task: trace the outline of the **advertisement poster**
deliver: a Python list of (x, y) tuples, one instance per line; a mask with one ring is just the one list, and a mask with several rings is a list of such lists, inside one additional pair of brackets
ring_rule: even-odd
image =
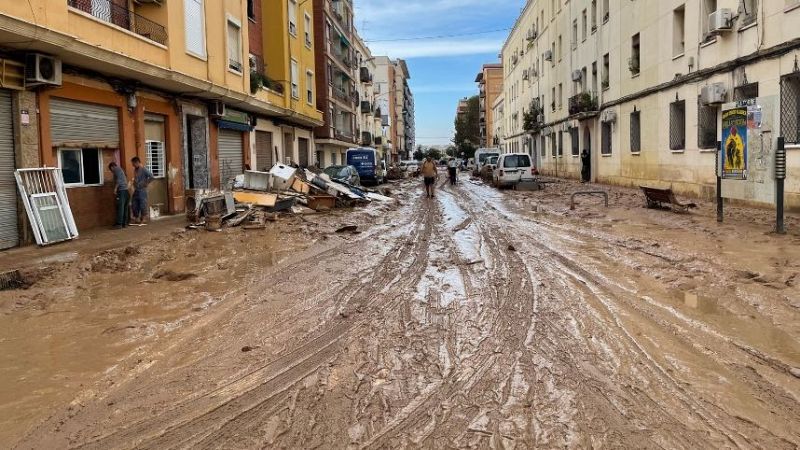
[[(753, 116), (748, 117), (748, 108), (745, 106), (722, 111), (722, 147), (721, 151), (722, 169), (722, 178), (729, 179), (747, 180), (748, 168), (748, 148), (747, 144), (748, 132), (748, 119), (754, 120)], [(762, 121), (759, 113), (758, 122)]]

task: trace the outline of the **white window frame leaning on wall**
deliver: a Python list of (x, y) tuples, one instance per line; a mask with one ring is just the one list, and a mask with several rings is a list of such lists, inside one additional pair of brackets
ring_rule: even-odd
[[(64, 161), (64, 153), (71, 152), (77, 152), (79, 156), (78, 160), (80, 172), (80, 182), (68, 182), (65, 178), (65, 187), (83, 187), (102, 186), (104, 182), (104, 174), (102, 156), (102, 149), (88, 148), (82, 148), (76, 147), (74, 148), (58, 148), (58, 166), (62, 171), (62, 175), (63, 177)], [(96, 163), (99, 176), (99, 183), (85, 184), (85, 173), (86, 161), (84, 161), (84, 150), (96, 150), (98, 158)]]

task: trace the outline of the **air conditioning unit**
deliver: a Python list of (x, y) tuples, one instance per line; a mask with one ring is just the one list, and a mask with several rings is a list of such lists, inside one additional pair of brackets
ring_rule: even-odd
[(582, 78), (582, 72), (579, 70), (574, 70), (571, 75), (572, 81), (576, 82), (581, 80)]
[(708, 19), (709, 21), (709, 32), (717, 34), (724, 31), (731, 31), (733, 28), (733, 12), (729, 9), (720, 9), (710, 14)]
[(209, 104), (209, 116), (218, 118), (226, 116), (226, 106), (223, 102), (215, 101)]
[(700, 100), (703, 105), (712, 105), (725, 103), (727, 98), (727, 89), (723, 83), (713, 83), (713, 84), (702, 87), (701, 91)]
[(544, 60), (548, 61), (552, 61), (553, 57), (553, 54), (551, 50), (546, 50), (544, 53)]
[(610, 123), (614, 123), (617, 119), (617, 115), (615, 111), (613, 110), (607, 110), (602, 113), (601, 118), (601, 122)]
[(36, 53), (26, 54), (26, 62), (25, 75), (27, 86), (47, 85), (60, 86), (62, 83), (62, 64), (60, 59), (47, 55)]

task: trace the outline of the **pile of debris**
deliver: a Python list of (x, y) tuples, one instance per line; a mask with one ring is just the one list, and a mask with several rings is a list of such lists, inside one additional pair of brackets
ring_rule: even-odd
[(392, 202), (392, 198), (337, 180), (331, 179), (327, 174), (317, 174), (307, 169), (300, 169), (277, 163), (269, 172), (248, 171), (234, 179), (231, 189), (224, 191), (210, 191), (198, 190), (187, 197), (187, 218), (190, 223), (189, 228), (204, 228), (210, 231), (218, 231), (225, 227), (236, 227), (241, 226), (245, 229), (264, 229), (268, 221), (276, 221), (278, 213), (301, 213), (305, 211), (326, 211), (334, 208), (364, 206), (373, 201)]

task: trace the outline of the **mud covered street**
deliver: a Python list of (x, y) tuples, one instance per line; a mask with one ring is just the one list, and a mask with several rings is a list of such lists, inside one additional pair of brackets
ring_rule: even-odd
[[(613, 189), (610, 209), (601, 208), (599, 199), (583, 198), (575, 212), (567, 208), (571, 183), (550, 186), (543, 192), (500, 191), (467, 180), (456, 187), (443, 187), (433, 200), (424, 199), (419, 185), (408, 182), (396, 187), (398, 203), (355, 212), (290, 218), (259, 234), (175, 231), (142, 243), (50, 265), (27, 290), (0, 291), (0, 377), (0, 448), (746, 448), (791, 449), (800, 446), (800, 249), (796, 217), (787, 222), (794, 235), (769, 235), (768, 214), (731, 207), (726, 224), (715, 223), (709, 204), (688, 215), (645, 209), (634, 191)], [(359, 224), (359, 234), (334, 233), (343, 224)]]

